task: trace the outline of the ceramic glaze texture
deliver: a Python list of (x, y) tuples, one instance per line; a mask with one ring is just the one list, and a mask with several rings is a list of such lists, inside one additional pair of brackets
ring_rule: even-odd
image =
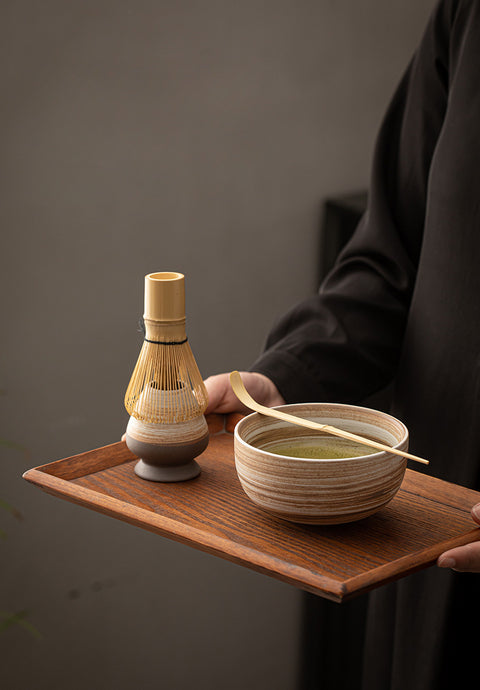
[[(403, 480), (407, 461), (400, 456), (386, 452), (374, 452), (361, 457), (334, 459), (304, 459), (278, 455), (268, 451), (273, 444), (328, 436), (329, 442), (336, 438), (328, 434), (318, 433), (255, 413), (240, 421), (235, 430), (235, 461), (238, 477), (245, 492), (254, 503), (275, 516), (294, 522), (309, 524), (336, 524), (349, 522), (365, 518), (379, 510), (395, 496)], [(278, 408), (295, 415), (340, 428), (403, 450), (408, 450), (408, 430), (402, 422), (380, 411), (350, 405), (323, 403), (284, 405)]]
[(173, 424), (157, 424), (145, 422), (130, 417), (126, 432), (126, 443), (130, 450), (141, 459), (135, 467), (135, 471), (140, 477), (153, 481), (182, 481), (196, 477), (200, 472), (200, 468), (194, 459), (204, 451), (208, 444), (209, 439), (208, 428), (204, 415), (200, 415), (191, 420)]
[[(200, 466), (193, 460), (204, 451), (208, 444), (209, 437), (208, 428), (204, 415), (198, 413), (192, 418), (182, 421), (177, 420), (177, 413), (187, 409), (186, 401), (194, 399), (193, 391), (184, 387), (174, 390), (162, 390), (148, 385), (137, 400), (134, 411), (141, 418), (131, 415), (126, 430), (126, 443), (130, 450), (141, 459), (134, 468), (137, 475), (151, 481), (182, 481), (196, 477), (200, 472)], [(143, 416), (149, 419), (159, 415), (171, 421), (159, 423), (144, 420)]]

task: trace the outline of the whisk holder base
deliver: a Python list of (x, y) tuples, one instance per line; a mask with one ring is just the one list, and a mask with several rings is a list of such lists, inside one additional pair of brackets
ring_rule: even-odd
[(152, 465), (140, 458), (134, 468), (135, 473), (141, 478), (145, 480), (159, 482), (179, 482), (189, 480), (196, 477), (200, 474), (201, 469), (197, 462), (193, 460), (185, 464), (176, 466), (166, 466)]
[(168, 482), (183, 481), (196, 477), (200, 472), (200, 466), (193, 460), (205, 450), (208, 445), (209, 439), (208, 427), (203, 414), (187, 422), (182, 422), (174, 424), (155, 424), (141, 421), (131, 417), (127, 426), (126, 435), (126, 443), (131, 452), (140, 459), (135, 468), (136, 474), (142, 478), (152, 481)]

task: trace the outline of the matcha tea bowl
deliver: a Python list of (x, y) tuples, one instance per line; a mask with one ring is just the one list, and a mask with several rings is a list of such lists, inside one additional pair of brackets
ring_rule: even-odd
[[(247, 496), (259, 507), (273, 515), (295, 523), (324, 525), (346, 523), (368, 517), (386, 505), (397, 493), (404, 477), (407, 459), (388, 450), (379, 451), (371, 447), (320, 431), (314, 431), (255, 412), (242, 419), (235, 428), (234, 441), (235, 465), (240, 482)], [(283, 406), (276, 408), (292, 415), (335, 427), (402, 451), (408, 451), (408, 430), (404, 424), (392, 416), (377, 410), (351, 405), (327, 403), (303, 403)]]

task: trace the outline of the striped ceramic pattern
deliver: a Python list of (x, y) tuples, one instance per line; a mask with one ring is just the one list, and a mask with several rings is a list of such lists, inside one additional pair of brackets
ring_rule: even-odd
[[(255, 413), (240, 421), (235, 430), (235, 461), (238, 477), (245, 492), (255, 504), (274, 515), (294, 522), (310, 524), (335, 524), (353, 521), (369, 516), (388, 503), (400, 488), (406, 468), (406, 459), (391, 453), (379, 452), (354, 458), (332, 459), (304, 459), (281, 456), (268, 452), (268, 446), (278, 442), (323, 435)], [(346, 430), (404, 450), (408, 450), (408, 431), (403, 423), (391, 416), (379, 411), (357, 406), (325, 403), (309, 403), (281, 406), (287, 412)], [(335, 441), (342, 443), (342, 438)]]
[(141, 421), (132, 416), (129, 419), (126, 430), (129, 436), (144, 443), (163, 445), (164, 444), (183, 444), (198, 440), (208, 432), (207, 424), (203, 414), (200, 414), (192, 419), (176, 423), (162, 424)]

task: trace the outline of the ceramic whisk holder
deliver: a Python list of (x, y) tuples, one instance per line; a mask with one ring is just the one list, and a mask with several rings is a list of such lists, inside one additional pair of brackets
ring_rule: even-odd
[(168, 420), (174, 420), (161, 423), (147, 422), (133, 416), (129, 419), (126, 431), (126, 442), (129, 449), (140, 459), (135, 467), (136, 474), (142, 478), (152, 481), (169, 482), (183, 481), (196, 477), (200, 472), (200, 467), (194, 459), (206, 449), (209, 439), (208, 427), (204, 415), (200, 414), (186, 421), (176, 421), (168, 410), (178, 408), (180, 399), (192, 392), (183, 390), (165, 391), (149, 387), (141, 395), (136, 406), (139, 416), (148, 415), (148, 408), (159, 404), (159, 398)]
[(200, 467), (194, 458), (201, 454), (207, 447), (209, 438), (207, 425), (204, 414), (188, 421), (170, 424), (159, 424), (143, 422), (130, 416), (126, 432), (126, 442), (129, 449), (140, 459), (135, 466), (135, 471), (137, 475), (146, 480), (163, 482), (174, 482), (192, 479), (200, 474)]

